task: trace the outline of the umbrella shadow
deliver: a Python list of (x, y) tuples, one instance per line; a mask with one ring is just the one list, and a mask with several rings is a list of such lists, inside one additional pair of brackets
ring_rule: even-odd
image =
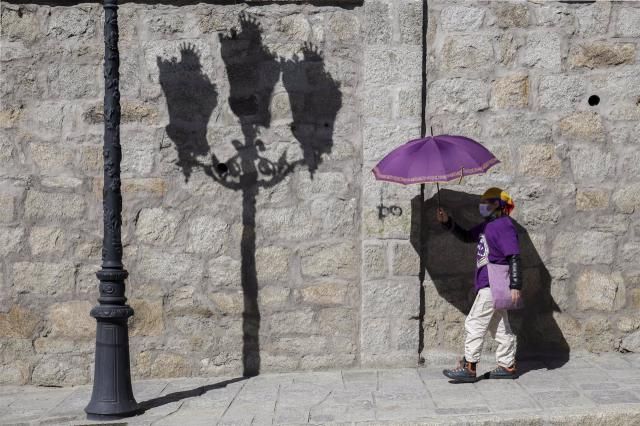
[[(243, 297), (242, 327), (243, 331), (242, 363), (244, 376), (259, 375), (261, 365), (259, 336), (261, 317), (258, 296), (259, 285), (256, 268), (256, 204), (260, 190), (271, 188), (281, 183), (297, 169), (307, 170), (313, 177), (324, 156), (332, 151), (335, 120), (342, 105), (341, 85), (326, 71), (323, 54), (314, 45), (303, 44), (298, 54), (289, 59), (280, 58), (263, 44), (262, 27), (256, 19), (246, 14), (240, 14), (239, 27), (219, 36), (221, 57), (227, 72), (229, 87), (228, 105), (238, 120), (243, 134), (243, 140), (221, 141), (230, 143), (236, 152), (228, 158), (219, 158), (211, 148), (206, 136), (208, 122), (217, 103), (216, 87), (202, 71), (198, 56), (190, 46), (181, 50), (181, 59), (164, 60), (158, 57), (160, 80), (168, 106), (170, 122), (166, 130), (178, 153), (178, 163), (187, 182), (197, 168), (222, 187), (239, 193), (242, 199), (241, 274)], [(270, 108), (275, 86), (281, 77), (292, 109), (291, 138), (294, 146), (302, 152), (302, 159), (290, 160), (286, 149), (276, 160), (267, 158), (268, 144), (260, 138), (262, 130), (270, 127), (272, 119)], [(315, 98), (321, 94), (323, 102), (317, 102)]]
[[(474, 284), (476, 245), (463, 243), (440, 225), (435, 218), (438, 204), (437, 195), (422, 202), (422, 196), (412, 198), (412, 223), (411, 242), (420, 257), (421, 298), (420, 303), (420, 334), (419, 353), (431, 345), (441, 346), (445, 343), (443, 334), (444, 330), (428, 330), (433, 324), (427, 324), (428, 309), (438, 309), (439, 301), (427, 300), (426, 293), (434, 294), (426, 286), (433, 286), (438, 296), (464, 315), (468, 314), (475, 298)], [(551, 294), (551, 276), (535, 247), (526, 229), (514, 220), (519, 238), (523, 271), (523, 286), (522, 295), (525, 305), (524, 309), (509, 312), (511, 325), (518, 338), (517, 355), (521, 374), (540, 368), (557, 368), (565, 364), (569, 358), (570, 348), (553, 316), (554, 312), (561, 311)], [(469, 229), (482, 220), (478, 213), (479, 196), (445, 189), (440, 191), (441, 206), (464, 228)], [(425, 335), (435, 336), (435, 342), (425, 342)]]

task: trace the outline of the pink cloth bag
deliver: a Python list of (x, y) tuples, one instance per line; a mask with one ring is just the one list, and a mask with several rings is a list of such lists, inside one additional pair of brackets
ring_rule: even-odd
[(491, 292), (494, 306), (494, 309), (499, 310), (503, 309), (508, 310), (514, 310), (523, 308), (522, 297), (517, 304), (512, 303), (509, 274), (509, 265), (504, 265), (488, 263), (487, 267)]

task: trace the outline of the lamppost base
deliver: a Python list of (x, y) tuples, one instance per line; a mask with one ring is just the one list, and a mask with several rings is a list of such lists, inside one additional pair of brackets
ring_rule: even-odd
[(107, 421), (118, 420), (131, 417), (142, 414), (142, 410), (140, 408), (136, 408), (135, 410), (127, 413), (123, 413), (118, 415), (104, 415), (92, 413), (87, 413), (86, 419), (96, 421)]

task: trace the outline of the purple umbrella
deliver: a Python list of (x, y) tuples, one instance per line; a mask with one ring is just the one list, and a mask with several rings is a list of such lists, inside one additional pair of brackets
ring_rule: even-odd
[(439, 192), (439, 183), (459, 179), (465, 176), (484, 173), (491, 167), (501, 162), (492, 153), (479, 143), (467, 137), (452, 135), (438, 135), (412, 140), (395, 149), (385, 156), (373, 169), (376, 179), (404, 184), (425, 183), (437, 183)]

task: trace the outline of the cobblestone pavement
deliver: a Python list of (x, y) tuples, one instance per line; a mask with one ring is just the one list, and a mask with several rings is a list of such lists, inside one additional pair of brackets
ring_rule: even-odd
[[(171, 425), (354, 424), (363, 425), (386, 424), (513, 424), (534, 425), (547, 424), (578, 425), (640, 425), (640, 354), (583, 355), (573, 357), (562, 366), (550, 362), (521, 362), (522, 376), (516, 380), (481, 380), (472, 384), (452, 384), (441, 373), (443, 366), (397, 369), (347, 370), (266, 374), (251, 378), (192, 378), (138, 381), (134, 383), (135, 398), (146, 410), (144, 414), (114, 423), (136, 425)], [(2, 386), (0, 390), (0, 424), (57, 424), (84, 425), (101, 423), (86, 421), (83, 410), (90, 397), (92, 387), (46, 388), (30, 386)], [(484, 362), (479, 372), (489, 371), (493, 366)]]

